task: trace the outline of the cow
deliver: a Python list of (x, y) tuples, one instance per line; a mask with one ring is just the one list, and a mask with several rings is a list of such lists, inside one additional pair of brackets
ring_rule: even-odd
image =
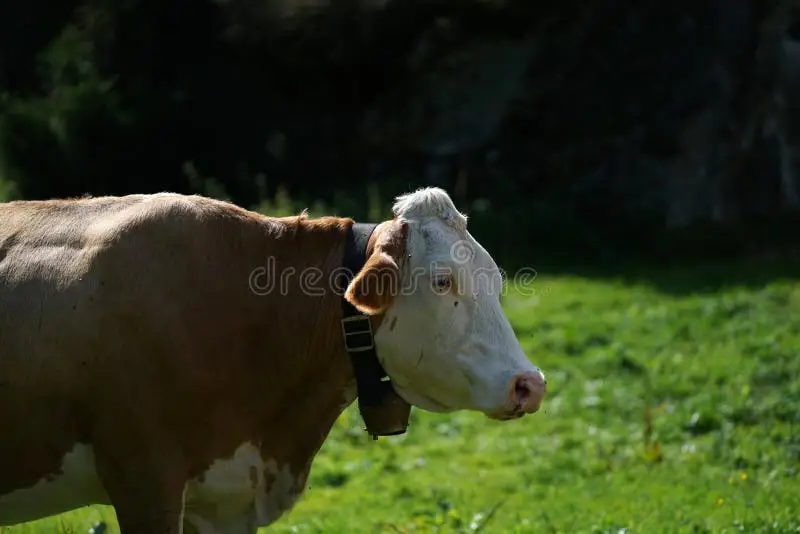
[(501, 306), (502, 275), (490, 255), (467, 230), (467, 220), (443, 189), (423, 188), (395, 197), (392, 219), (370, 224), (343, 217), (269, 217), (214, 198), (170, 193), (10, 202), (0, 205), (0, 459), (0, 525), (18, 524), (90, 505), (113, 505), (122, 534), (176, 534), (191, 530), (203, 534), (251, 534), (284, 516), (304, 493), (312, 462), (340, 414), (358, 398), (368, 431), (380, 436), (405, 432), (409, 407), (440, 413), (467, 409), (501, 422), (539, 411), (546, 389), (545, 374), (527, 358)]

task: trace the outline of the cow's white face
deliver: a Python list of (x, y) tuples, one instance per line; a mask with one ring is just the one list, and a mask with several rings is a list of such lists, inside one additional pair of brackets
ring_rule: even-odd
[[(464, 409), (480, 411), (493, 418), (507, 419), (538, 411), (545, 391), (545, 377), (526, 357), (500, 304), (503, 282), (499, 269), (489, 254), (467, 231), (465, 218), (457, 211), (444, 191), (432, 187), (401, 197), (395, 206), (396, 220), (379, 226), (376, 250), (348, 292), (348, 299), (367, 313), (381, 313), (385, 315), (376, 334), (377, 354), (400, 396), (413, 405), (429, 411), (442, 412)], [(383, 297), (360, 302), (359, 296), (377, 293)], [(372, 284), (366, 283), (370, 272), (375, 276)]]

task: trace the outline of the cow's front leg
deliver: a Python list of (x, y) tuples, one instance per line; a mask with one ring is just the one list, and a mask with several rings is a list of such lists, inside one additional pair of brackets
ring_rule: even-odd
[(111, 444), (95, 444), (96, 465), (100, 477), (113, 505), (122, 534), (183, 534), (184, 493), (186, 485), (186, 474), (184, 458), (176, 447), (152, 439), (127, 442), (120, 440)]

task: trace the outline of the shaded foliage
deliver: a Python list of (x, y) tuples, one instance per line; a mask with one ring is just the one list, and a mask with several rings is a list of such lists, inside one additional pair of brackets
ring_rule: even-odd
[(0, 181), (16, 184), (13, 195), (32, 198), (170, 190), (214, 194), (248, 206), (263, 205), (283, 187), (307, 206), (318, 200), (349, 215), (369, 218), (376, 185), (384, 208), (390, 195), (424, 184), (445, 185), (472, 216), (484, 238), (510, 258), (519, 240), (581, 259), (642, 253), (667, 226), (737, 224), (751, 229), (753, 220), (769, 219), (767, 234), (785, 226), (781, 215), (792, 195), (775, 136), (763, 135), (776, 113), (760, 111), (781, 91), (780, 61), (767, 45), (784, 34), (792, 40), (792, 25), (764, 32), (786, 1), (608, 2), (581, 0), (536, 3), (494, 0), (362, 0), (216, 0), (212, 1), (92, 0), (59, 3), (41, 0), (4, 6), (0, 26)]

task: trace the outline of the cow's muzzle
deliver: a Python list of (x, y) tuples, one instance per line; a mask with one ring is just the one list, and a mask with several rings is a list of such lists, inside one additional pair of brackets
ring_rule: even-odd
[(532, 414), (538, 412), (542, 404), (546, 391), (546, 380), (542, 372), (538, 370), (516, 374), (509, 383), (506, 405), (503, 411), (490, 417), (501, 420), (506, 420), (520, 418), (527, 414)]

